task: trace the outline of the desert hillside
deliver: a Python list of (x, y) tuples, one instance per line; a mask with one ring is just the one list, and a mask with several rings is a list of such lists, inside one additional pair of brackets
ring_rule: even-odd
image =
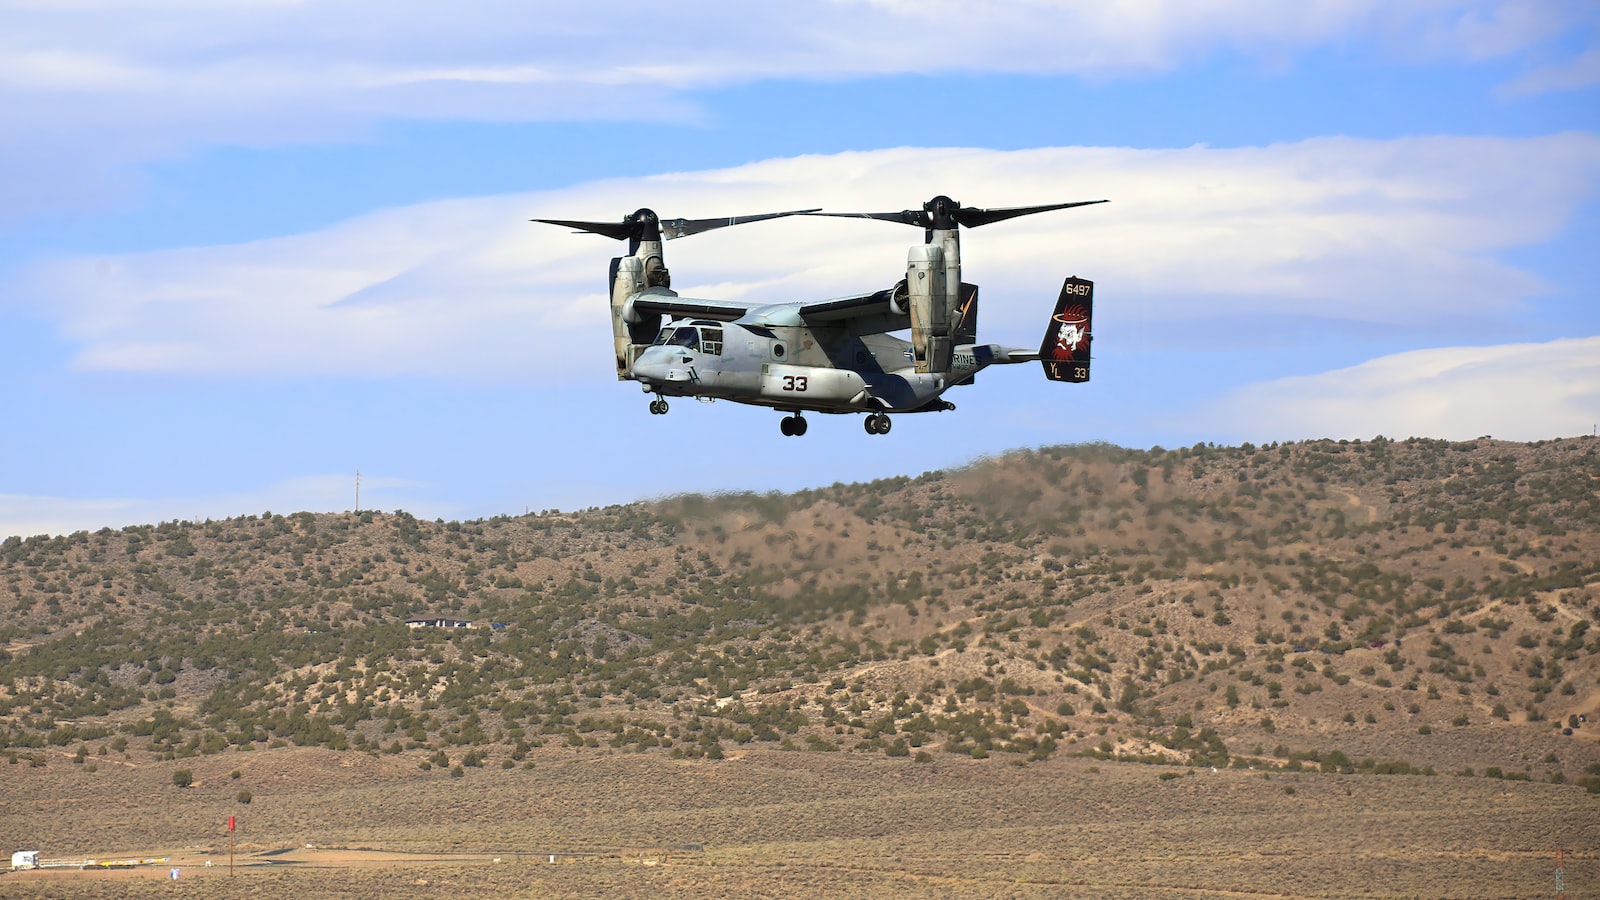
[[(384, 760), (445, 779), (471, 768), (530, 768), (542, 754), (643, 754), (714, 760), (747, 751), (868, 754), (925, 763), (958, 757), (991, 766), (1079, 757), (1195, 767), (1525, 780), (1600, 790), (1600, 441), (1580, 438), (1538, 444), (1379, 440), (1138, 451), (1093, 444), (1023, 451), (954, 471), (786, 494), (701, 496), (471, 522), (421, 521), (401, 511), (253, 516), (4, 541), (0, 549), (0, 748), (13, 765), (6, 778), (262, 751), (314, 748)], [(408, 626), (407, 619), (456, 620), (471, 627)]]

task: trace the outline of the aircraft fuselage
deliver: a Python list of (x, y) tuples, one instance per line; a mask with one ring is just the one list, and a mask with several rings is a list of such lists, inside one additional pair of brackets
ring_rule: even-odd
[(664, 327), (656, 343), (640, 352), (629, 373), (647, 391), (663, 395), (708, 397), (796, 411), (841, 412), (905, 412), (947, 408), (938, 398), (949, 388), (1003, 357), (1004, 349), (991, 345), (962, 345), (954, 352), (950, 371), (940, 374), (916, 373), (908, 342), (884, 334), (856, 335), (847, 328), (824, 328), (795, 325), (761, 324), (759, 315), (748, 321), (726, 322), (680, 319)]

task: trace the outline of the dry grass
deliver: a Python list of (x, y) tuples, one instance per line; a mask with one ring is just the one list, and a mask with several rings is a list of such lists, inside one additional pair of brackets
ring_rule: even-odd
[[(1546, 897), (1554, 893), (1553, 852), (1557, 840), (1566, 843), (1568, 896), (1591, 896), (1600, 882), (1600, 799), (1571, 786), (1445, 777), (1368, 777), (1180, 769), (1062, 759), (1024, 767), (941, 757), (931, 765), (862, 755), (759, 752), (716, 762), (676, 762), (657, 755), (547, 754), (530, 770), (473, 770), (458, 778), (406, 769), (391, 760), (313, 750), (282, 750), (191, 761), (197, 785), (184, 791), (171, 786), (171, 763), (87, 772), (60, 767), (0, 770), (0, 838), (13, 849), (39, 845), (50, 856), (167, 853), (185, 867), (179, 883), (165, 881), (166, 868), (130, 873), (19, 873), (0, 877), (0, 893), (10, 896), (334, 896), (739, 897), (765, 896), (1094, 897)], [(227, 878), (224, 821), (239, 816), (238, 875)], [(434, 853), (435, 858), (304, 850), (305, 845)], [(232, 800), (240, 784), (255, 793), (249, 807)], [(578, 855), (550, 865), (548, 853)]]

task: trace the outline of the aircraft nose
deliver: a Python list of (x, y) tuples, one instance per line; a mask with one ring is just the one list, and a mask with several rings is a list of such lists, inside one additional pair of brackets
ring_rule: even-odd
[(648, 384), (660, 384), (690, 381), (691, 377), (687, 368), (683, 363), (681, 354), (672, 352), (674, 348), (660, 347), (650, 347), (643, 351), (633, 365), (632, 378)]
[(665, 368), (658, 354), (651, 352), (656, 348), (648, 348), (634, 362), (631, 373), (632, 377), (640, 381), (649, 382), (664, 379)]

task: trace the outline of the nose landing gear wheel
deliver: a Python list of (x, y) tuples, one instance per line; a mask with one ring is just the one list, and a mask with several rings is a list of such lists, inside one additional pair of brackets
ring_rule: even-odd
[(798, 414), (791, 416), (787, 416), (780, 420), (780, 430), (783, 435), (788, 436), (799, 436), (805, 434), (808, 426), (806, 420)]
[(891, 428), (891, 420), (886, 414), (880, 413), (875, 413), (867, 416), (864, 422), (864, 427), (868, 434), (887, 434)]

